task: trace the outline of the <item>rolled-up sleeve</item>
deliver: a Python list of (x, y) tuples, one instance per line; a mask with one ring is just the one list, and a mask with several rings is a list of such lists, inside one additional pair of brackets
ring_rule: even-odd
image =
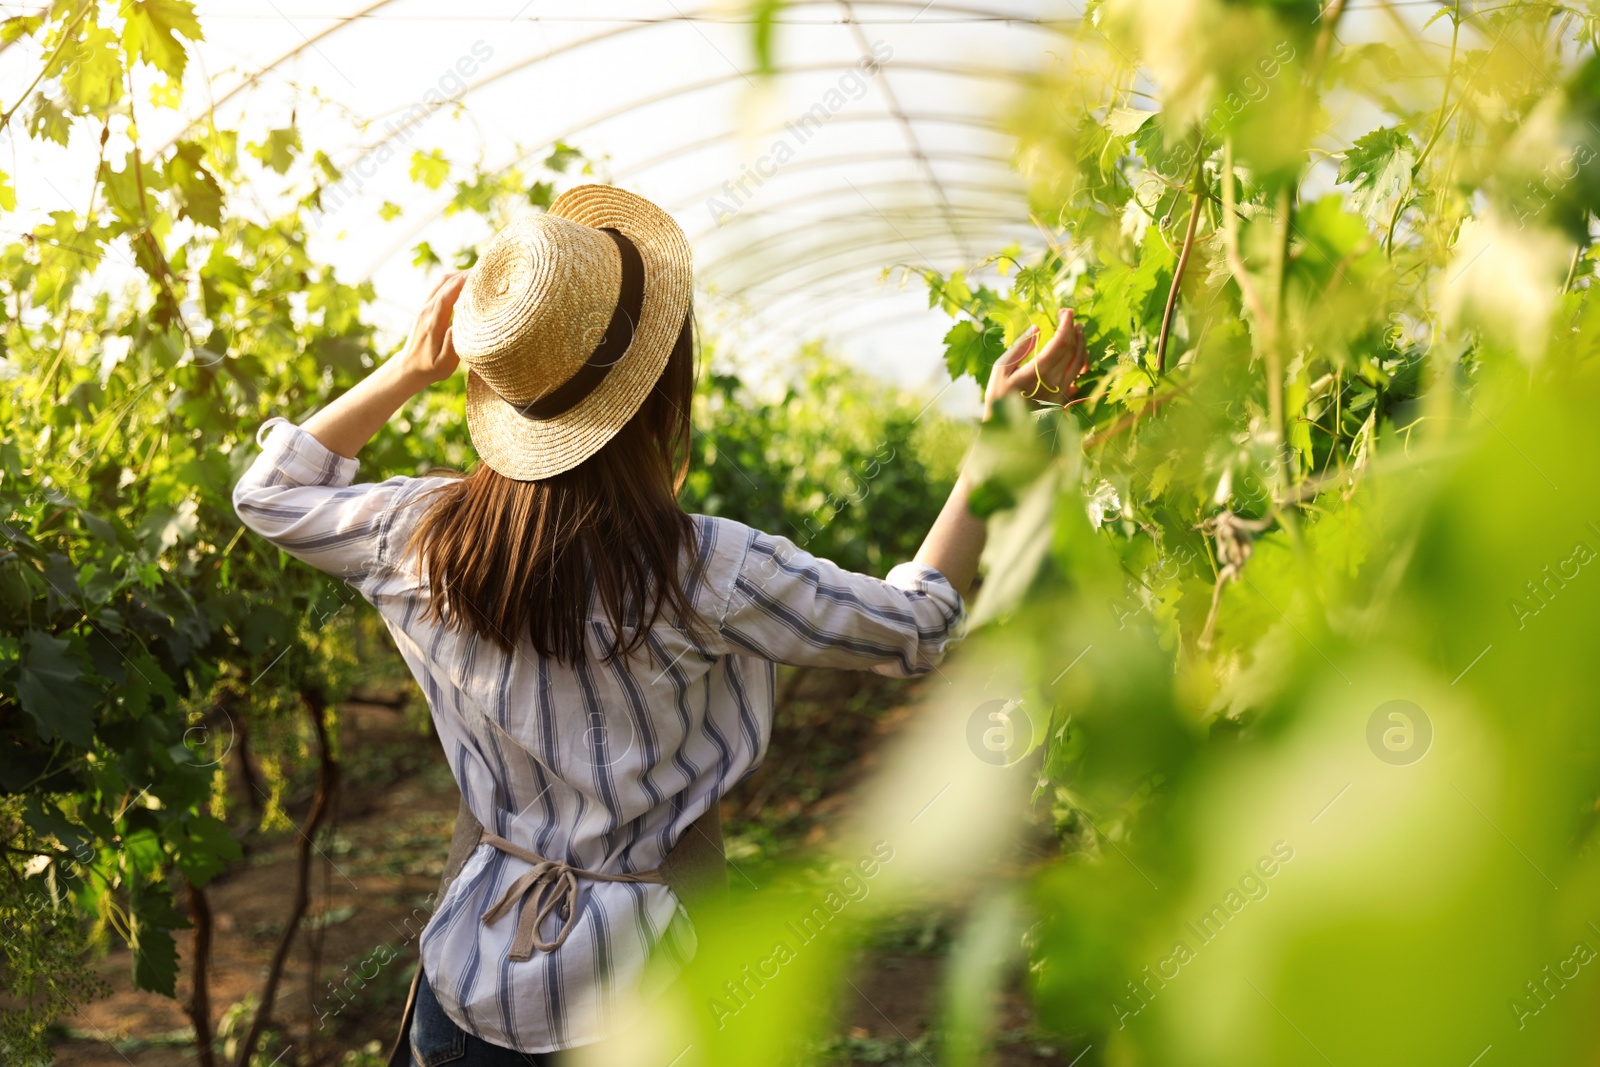
[(285, 419), (275, 418), (266, 423), (256, 435), (263, 449), (233, 489), (234, 508), (243, 524), (292, 556), (360, 588), (370, 578), (387, 569), (387, 531), (394, 507), (412, 479), (398, 477), (379, 483), (352, 484), (359, 464), (326, 448), (309, 433)]
[(750, 529), (747, 548), (737, 574), (720, 630), (731, 647), (778, 663), (871, 670), (901, 678), (931, 671), (965, 626), (963, 598), (939, 571), (920, 563), (900, 563), (883, 579), (852, 572), (803, 551), (785, 538)]

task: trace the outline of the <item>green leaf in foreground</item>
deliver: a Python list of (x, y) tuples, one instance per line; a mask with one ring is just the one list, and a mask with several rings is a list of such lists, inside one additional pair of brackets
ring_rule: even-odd
[(203, 148), (194, 142), (181, 142), (164, 170), (171, 184), (181, 216), (215, 229), (221, 229), (224, 192), (216, 179), (203, 165)]
[(1352, 189), (1347, 201), (1351, 209), (1359, 213), (1370, 212), (1402, 191), (1416, 162), (1416, 148), (1409, 135), (1395, 127), (1382, 127), (1357, 139), (1348, 150), (1337, 174), (1337, 181), (1351, 183)]
[(981, 326), (969, 320), (960, 320), (942, 338), (946, 346), (945, 363), (953, 380), (970, 374), (981, 387), (987, 388), (989, 376), (995, 363), (1005, 350), (1000, 327), (985, 319)]
[(121, 8), (121, 13), (127, 21), (122, 44), (130, 62), (141, 61), (148, 62), (173, 78), (180, 78), (185, 70), (187, 56), (184, 43), (179, 37), (194, 41), (203, 40), (203, 35), (191, 0), (134, 0)]
[(785, 5), (783, 0), (761, 0), (755, 6), (754, 14), (755, 24), (753, 39), (757, 69), (762, 75), (774, 73), (774, 57), (773, 38), (778, 16)]
[(169, 931), (146, 922), (140, 922), (135, 925), (133, 943), (133, 981), (136, 988), (160, 993), (174, 998), (177, 970), (177, 956), (175, 940)]
[(25, 636), (22, 672), (18, 687), (21, 706), (34, 719), (40, 738), (46, 741), (59, 737), (81, 748), (88, 748), (93, 742), (94, 710), (97, 693), (93, 687), (83, 682), (83, 668), (71, 653), (69, 640), (31, 629)]
[(300, 132), (292, 126), (268, 131), (265, 142), (247, 144), (247, 150), (267, 167), (279, 174), (286, 173), (301, 148)]
[(419, 149), (413, 152), (410, 163), (409, 174), (412, 181), (422, 184), (427, 189), (438, 190), (449, 176), (450, 163), (440, 150), (436, 148), (426, 153)]

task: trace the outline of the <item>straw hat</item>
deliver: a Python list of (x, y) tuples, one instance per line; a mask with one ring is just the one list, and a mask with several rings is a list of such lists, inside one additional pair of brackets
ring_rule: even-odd
[[(668, 213), (643, 198), (609, 186), (583, 185), (567, 190), (545, 213), (522, 216), (498, 233), (470, 272), (453, 314), (454, 347), (468, 370), (467, 417), (470, 436), (482, 460), (503, 476), (522, 481), (544, 479), (577, 466), (607, 443), (635, 414), (662, 373), (688, 314), (692, 290), (691, 255), (684, 233)], [(619, 300), (624, 272), (642, 269), (643, 305), (632, 309)]]

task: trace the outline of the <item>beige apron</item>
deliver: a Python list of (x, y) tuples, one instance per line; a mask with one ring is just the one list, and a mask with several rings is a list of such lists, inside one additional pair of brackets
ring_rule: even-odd
[[(536, 933), (538, 920), (575, 891), (576, 876), (617, 880), (620, 876), (585, 872), (551, 862), (495, 837), (481, 826), (462, 799), (436, 900), (442, 900), (477, 845), (484, 841), (537, 865), (517, 892), (516, 884), (504, 894), (492, 913), (497, 915), (530, 891), (536, 895), (524, 910), (514, 951), (521, 950), (525, 959), (530, 945), (545, 948)], [(725, 901), (728, 887), (719, 808), (715, 804), (686, 831), (658, 869), (629, 876), (624, 880), (663, 882), (674, 892), (694, 922), (703, 909)], [(420, 960), (405, 1004), (400, 1030), (387, 1061), (389, 1067), (408, 1067), (410, 1060), (409, 1036), (422, 969)], [(557, 946), (565, 937), (567, 929), (549, 947)], [(575, 915), (569, 907), (569, 925)]]

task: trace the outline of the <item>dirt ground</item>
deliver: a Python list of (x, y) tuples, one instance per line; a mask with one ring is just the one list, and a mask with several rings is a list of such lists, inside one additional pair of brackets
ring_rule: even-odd
[[(438, 883), (459, 797), (434, 739), (421, 734), (397, 704), (349, 703), (341, 715), (343, 779), (331, 829), (318, 834), (310, 910), (289, 956), (257, 1067), (371, 1067), (392, 1038), (416, 961), (416, 943)], [(904, 705), (875, 712), (908, 693), (822, 680), (808, 699), (789, 702), (801, 712), (780, 715), (768, 764), (723, 802), (731, 850), (756, 864), (790, 846), (826, 840), (831, 819), (884, 741), (904, 719)], [(858, 950), (852, 982), (841, 990), (838, 1032), (815, 1057), (827, 1065), (939, 1063), (935, 1022), (949, 925), (960, 916), (914, 917)], [(247, 838), (245, 858), (208, 888), (215, 926), (209, 996), (225, 1063), (260, 992), (289, 907), (295, 878), (297, 833)], [(53, 1052), (61, 1067), (178, 1067), (197, 1060), (190, 1024), (182, 1006), (188, 997), (188, 934), (180, 933), (180, 976), (176, 1000), (132, 990), (128, 952), (114, 950), (98, 967), (112, 994), (88, 1005), (60, 1026)], [(1018, 981), (999, 1005), (1000, 1031), (994, 1062), (1004, 1067), (1078, 1063), (1082, 1045), (1036, 1033)], [(378, 974), (342, 999), (333, 992), (355, 970), (368, 975)], [(290, 818), (303, 819), (310, 793), (289, 808)]]

